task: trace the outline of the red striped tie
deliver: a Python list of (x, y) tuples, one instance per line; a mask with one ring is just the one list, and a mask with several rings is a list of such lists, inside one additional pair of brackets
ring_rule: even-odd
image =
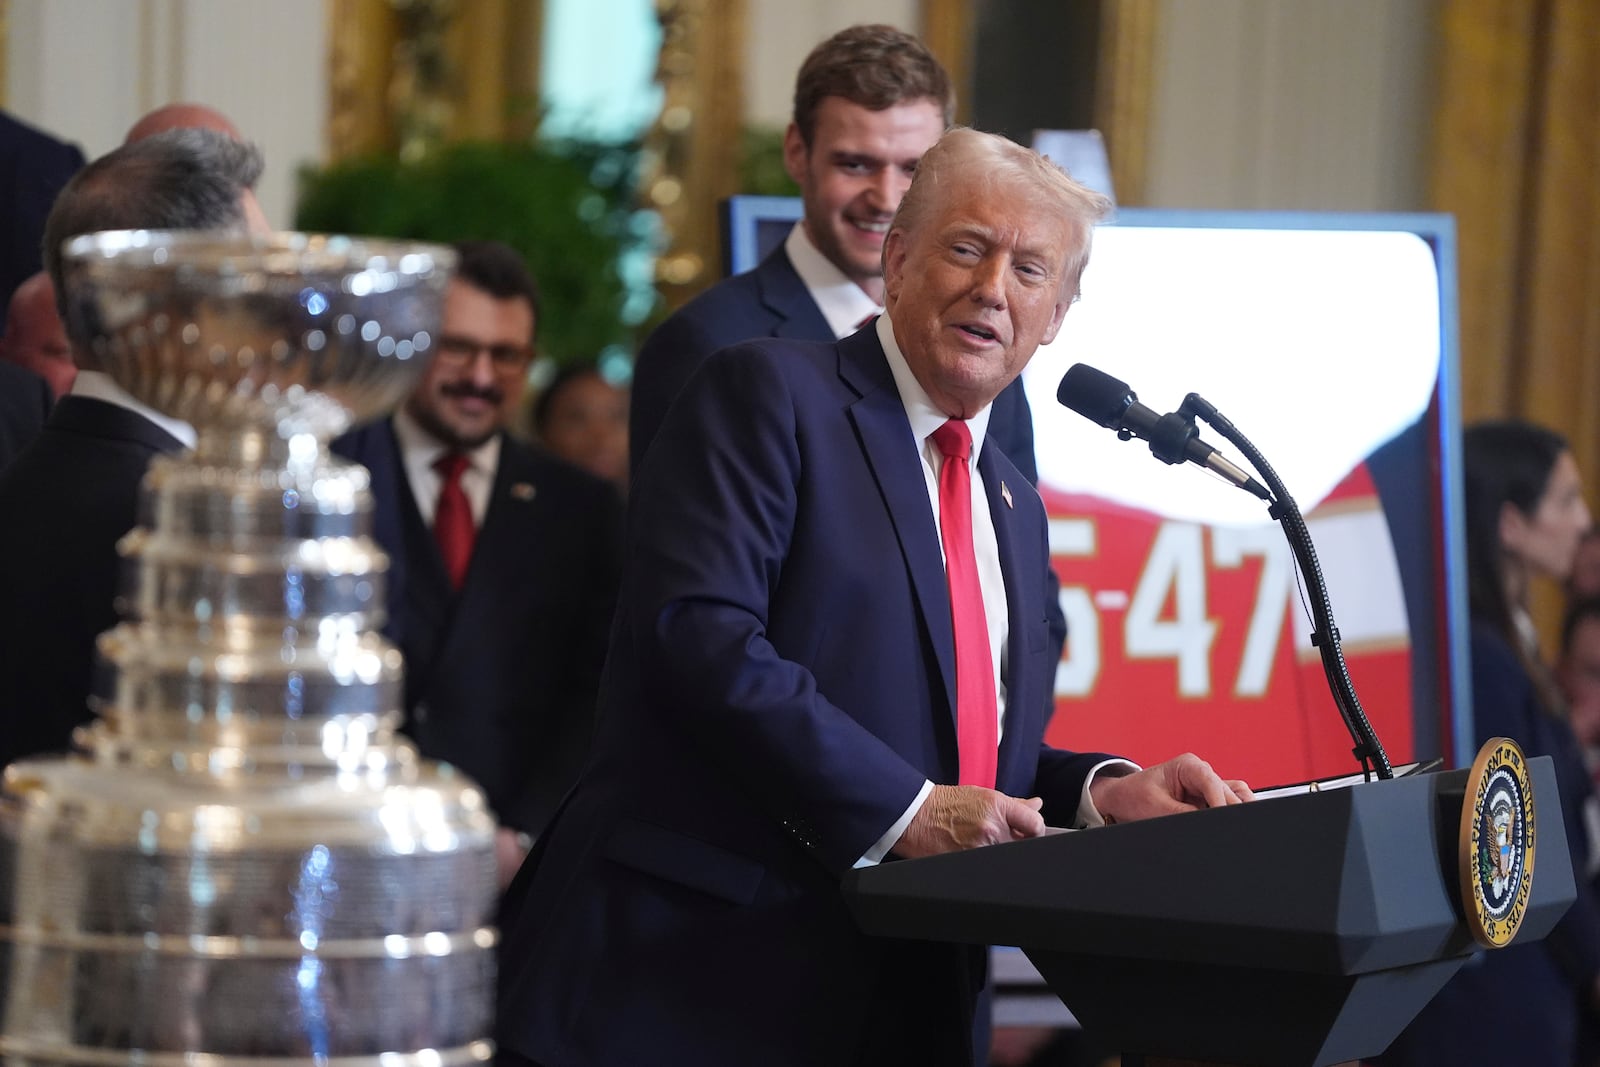
[(441, 484), (434, 517), (434, 532), (447, 572), (454, 587), (459, 589), (464, 581), (475, 540), (475, 526), (470, 505), (461, 484), (461, 477), (469, 461), (465, 454), (451, 450), (432, 464), (441, 477)]
[(989, 635), (973, 546), (970, 473), (967, 465), (971, 449), (971, 434), (964, 421), (951, 419), (931, 435), (944, 458), (939, 477), (940, 522), (949, 591), (956, 653), (957, 729), (960, 784), (993, 788), (996, 783), (998, 733), (997, 695)]

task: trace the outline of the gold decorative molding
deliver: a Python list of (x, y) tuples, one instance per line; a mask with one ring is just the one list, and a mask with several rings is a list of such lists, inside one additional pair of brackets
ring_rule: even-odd
[(1158, 0), (1101, 0), (1100, 29), (1095, 92), (1095, 124), (1105, 137), (1113, 180), (1120, 203), (1134, 205), (1143, 202), (1146, 181), (1156, 54), (1159, 41)]
[(399, 29), (387, 0), (329, 0), (327, 7), (329, 51), (328, 56), (329, 110), (326, 129), (327, 156), (332, 161), (393, 152), (398, 144), (389, 111), (388, 90)]
[(974, 89), (973, 60), (974, 25), (973, 8), (974, 0), (921, 0), (918, 35), (944, 67), (950, 78), (956, 94), (956, 121), (964, 125), (971, 122)]
[(327, 131), (328, 156), (334, 160), (363, 155), (396, 153), (414, 159), (441, 141), (461, 139), (494, 140), (531, 137), (536, 124), (535, 104), (539, 83), (539, 43), (544, 7), (542, 0), (328, 0), (330, 109)]
[(646, 158), (642, 187), (647, 203), (659, 212), (669, 244), (657, 262), (657, 284), (669, 307), (676, 307), (720, 276), (719, 204), (736, 190), (743, 110), (743, 57), (746, 51), (745, 0), (657, 0), (656, 8), (663, 32), (657, 79), (663, 87), (663, 108), (646, 139)]

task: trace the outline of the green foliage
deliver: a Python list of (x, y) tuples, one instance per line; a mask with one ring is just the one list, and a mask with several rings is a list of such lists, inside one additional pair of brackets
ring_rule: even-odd
[(749, 125), (742, 128), (741, 135), (740, 172), (739, 191), (744, 194), (782, 196), (799, 196), (799, 188), (785, 170), (783, 158), (784, 131), (778, 127)]
[(403, 163), (387, 157), (357, 160), (301, 171), (296, 226), (302, 230), (362, 234), (444, 242), (468, 239), (496, 239), (521, 251), (541, 288), (544, 315), (538, 330), (540, 352), (561, 363), (593, 359), (610, 345), (634, 349), (640, 313), (624, 278), (623, 253), (646, 245), (650, 228), (633, 206), (637, 145), (459, 143), (443, 146), (418, 163)]

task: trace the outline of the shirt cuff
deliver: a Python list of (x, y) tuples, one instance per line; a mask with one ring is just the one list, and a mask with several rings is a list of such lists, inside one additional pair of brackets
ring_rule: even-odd
[(1090, 793), (1090, 787), (1098, 774), (1104, 772), (1110, 777), (1120, 777), (1132, 774), (1142, 770), (1140, 766), (1130, 761), (1122, 759), (1110, 759), (1095, 765), (1089, 772), (1083, 785), (1077, 812), (1076, 828), (1091, 828), (1105, 825), (1105, 820), (1093, 803)]
[(902, 815), (889, 829), (853, 866), (857, 868), (871, 867), (880, 863), (904, 833), (931, 793), (934, 784), (929, 780), (925, 780), (917, 795)]

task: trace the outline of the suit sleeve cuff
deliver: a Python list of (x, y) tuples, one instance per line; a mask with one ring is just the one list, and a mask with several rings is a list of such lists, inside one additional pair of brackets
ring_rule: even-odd
[(871, 867), (880, 863), (904, 833), (931, 793), (934, 784), (926, 779), (912, 802), (901, 816), (877, 842), (853, 864), (855, 868)]
[(1142, 769), (1139, 765), (1125, 759), (1110, 759), (1097, 764), (1089, 771), (1081, 791), (1077, 814), (1076, 828), (1091, 828), (1105, 825), (1105, 820), (1092, 801), (1090, 793), (1090, 787), (1098, 774), (1105, 773), (1109, 777), (1120, 777), (1132, 774)]

